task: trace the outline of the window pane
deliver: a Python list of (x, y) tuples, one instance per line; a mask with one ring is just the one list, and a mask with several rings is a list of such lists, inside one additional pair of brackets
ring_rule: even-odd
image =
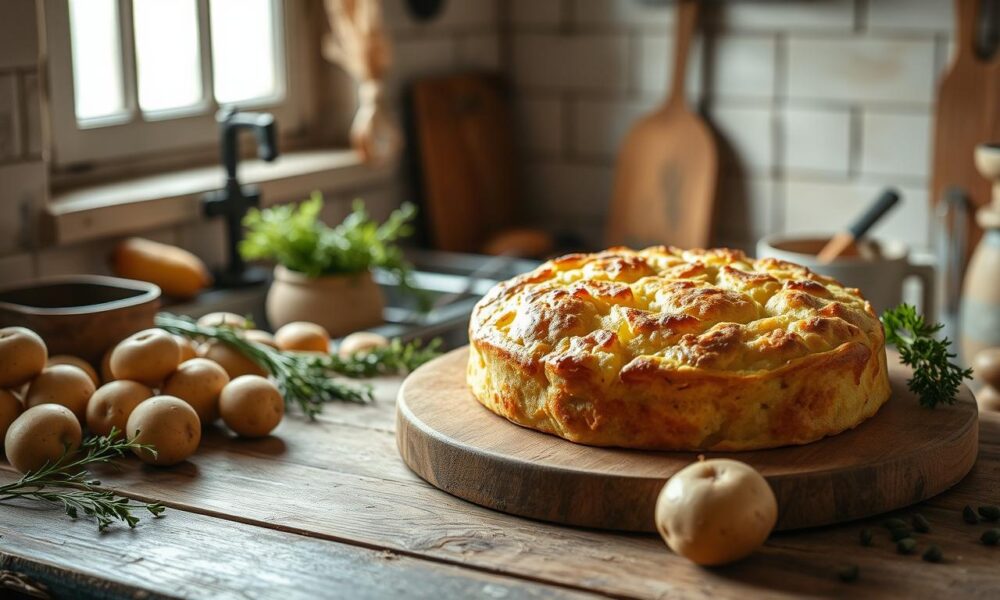
[(70, 0), (69, 8), (76, 118), (81, 121), (119, 114), (125, 110), (124, 102), (118, 4), (117, 0)]
[(277, 73), (274, 2), (270, 0), (211, 0), (210, 6), (213, 59), (214, 89), (215, 97), (220, 104), (231, 103), (276, 96), (279, 92)]
[(145, 112), (191, 107), (200, 103), (203, 98), (199, 45), (198, 18), (196, 0), (133, 0), (133, 9), (139, 107)]

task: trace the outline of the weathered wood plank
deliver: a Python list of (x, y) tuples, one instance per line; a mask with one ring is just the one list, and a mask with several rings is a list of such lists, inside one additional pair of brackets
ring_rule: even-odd
[[(17, 572), (45, 585), (55, 597), (134, 598), (141, 592), (142, 597), (231, 598), (281, 597), (286, 599), (330, 597), (357, 598), (525, 597), (530, 598), (594, 597), (588, 594), (413, 558), (386, 551), (362, 548), (174, 510), (158, 520), (144, 519), (134, 531), (117, 526), (99, 534), (91, 521), (71, 521), (58, 510), (40, 506), (3, 504), (4, 519), (0, 531), (0, 568)], [(0, 481), (8, 482), (13, 475), (0, 472)]]

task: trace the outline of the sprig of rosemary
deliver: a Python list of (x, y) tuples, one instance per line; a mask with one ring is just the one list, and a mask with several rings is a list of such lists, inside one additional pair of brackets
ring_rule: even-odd
[(101, 482), (93, 478), (85, 467), (96, 464), (106, 464), (132, 450), (141, 449), (156, 454), (155, 447), (136, 443), (134, 438), (124, 439), (114, 427), (108, 436), (96, 436), (86, 439), (81, 446), (82, 455), (67, 450), (57, 461), (46, 464), (38, 470), (27, 472), (17, 481), (0, 486), (0, 502), (18, 498), (60, 504), (68, 516), (76, 520), (81, 514), (96, 519), (99, 530), (103, 530), (116, 521), (124, 522), (132, 529), (140, 520), (133, 513), (133, 509), (144, 509), (155, 517), (160, 516), (166, 508), (158, 503), (134, 503), (127, 498), (118, 496), (112, 491), (101, 487)]
[(972, 368), (965, 369), (951, 361), (957, 356), (949, 350), (952, 342), (946, 338), (939, 340), (934, 335), (943, 328), (942, 324), (928, 324), (913, 306), (904, 303), (895, 308), (884, 311), (881, 318), (886, 334), (886, 341), (897, 347), (902, 362), (913, 369), (913, 375), (907, 382), (909, 389), (919, 396), (920, 405), (931, 409), (940, 404), (952, 404), (963, 380), (972, 378)]
[(367, 403), (373, 400), (371, 385), (338, 380), (334, 376), (362, 377), (411, 371), (438, 354), (439, 341), (435, 340), (426, 346), (417, 341), (404, 343), (396, 338), (386, 347), (345, 359), (332, 355), (283, 352), (265, 345), (252, 343), (241, 337), (239, 331), (226, 326), (214, 327), (201, 326), (189, 318), (160, 312), (156, 318), (156, 325), (169, 332), (191, 338), (210, 338), (226, 343), (265, 369), (275, 380), (287, 404), (297, 406), (311, 420), (321, 412), (325, 403), (336, 401)]

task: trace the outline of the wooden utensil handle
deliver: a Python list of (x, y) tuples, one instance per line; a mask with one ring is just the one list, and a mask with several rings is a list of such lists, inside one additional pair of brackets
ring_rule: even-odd
[(975, 40), (975, 26), (979, 18), (980, 0), (955, 0), (956, 38), (956, 50), (955, 60), (976, 60), (974, 48)]
[(668, 103), (684, 102), (686, 73), (689, 52), (698, 16), (698, 0), (679, 0), (676, 13), (676, 18), (674, 58), (670, 93), (668, 99)]

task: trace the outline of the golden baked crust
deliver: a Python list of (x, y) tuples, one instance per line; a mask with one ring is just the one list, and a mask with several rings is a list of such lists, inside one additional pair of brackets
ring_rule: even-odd
[(798, 265), (775, 259), (749, 259), (740, 251), (725, 249), (695, 250), (653, 247), (638, 251), (618, 247), (594, 254), (572, 254), (547, 262), (531, 272), (497, 285), (475, 308), (470, 323), (471, 354), (466, 379), (481, 404), (516, 423), (584, 444), (670, 450), (746, 450), (807, 443), (855, 427), (876, 412), (890, 396), (882, 326), (869, 304), (857, 290)]

